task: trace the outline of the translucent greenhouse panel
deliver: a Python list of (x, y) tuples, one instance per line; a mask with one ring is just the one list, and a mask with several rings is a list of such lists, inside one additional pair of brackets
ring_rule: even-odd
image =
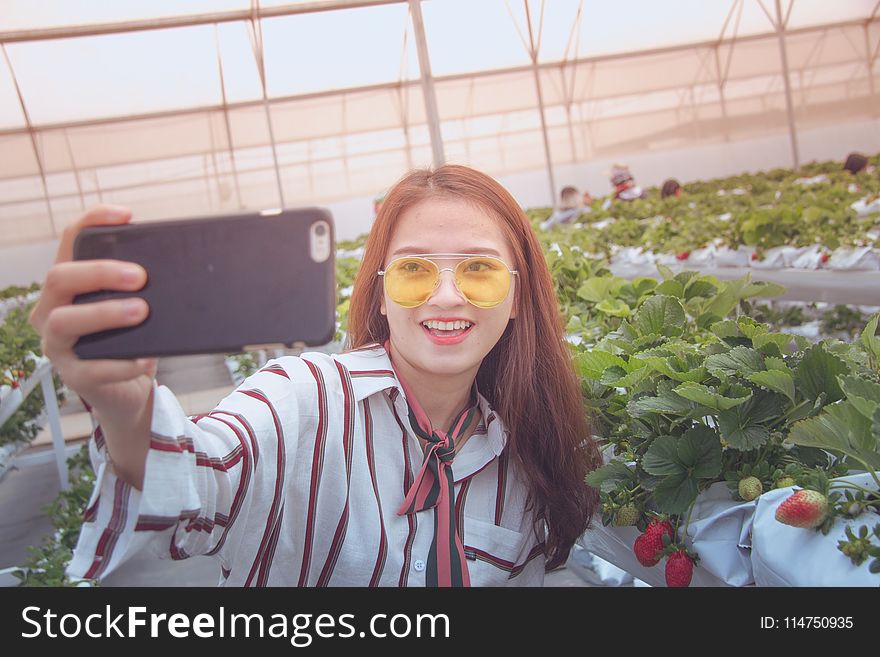
[(207, 25), (192, 27), (34, 42), (10, 43), (7, 49), (33, 124), (37, 125), (122, 116), (220, 104), (221, 98), (213, 28)]
[[(408, 170), (405, 151), (396, 149), (384, 152), (374, 153), (350, 157), (347, 164), (347, 172), (350, 195), (374, 196), (384, 192)], [(332, 200), (334, 197), (328, 197), (323, 200)]]
[(188, 0), (183, 3), (178, 0), (151, 0), (147, 2), (118, 2), (54, 0), (42, 0), (38, 3), (28, 0), (3, 0), (3, 21), (5, 30), (22, 30), (97, 24), (146, 19), (151, 19), (235, 10), (246, 10), (250, 8), (250, 0)]
[(20, 128), (26, 125), (25, 117), (22, 111), (18, 95), (15, 89), (14, 80), (4, 57), (0, 56), (0, 129), (9, 128)]
[[(53, 200), (65, 198), (75, 198), (78, 205), (82, 188), (82, 186), (73, 172), (60, 173), (52, 174), (46, 176), (46, 186), (49, 195)], [(0, 191), (0, 197), (4, 196), (2, 191)]]
[(500, 112), (515, 111), (537, 107), (537, 99), (532, 71), (520, 72), (487, 75), (472, 79), (460, 78), (435, 82), (435, 90), (441, 119), (458, 118), (492, 115)]
[[(398, 81), (401, 77), (401, 64), (404, 53), (404, 36), (408, 23), (408, 4), (395, 4), (311, 13), (264, 19), (262, 25), (269, 97), (273, 97), (363, 86)], [(414, 52), (404, 70), (405, 76), (419, 77)]]
[(222, 139), (222, 133), (216, 136), (207, 112), (194, 114), (183, 114), (157, 118), (116, 122), (70, 128), (68, 132), (74, 159), (79, 167), (96, 167), (120, 163), (142, 162), (210, 152), (217, 147), (218, 139)]
[(9, 245), (49, 239), (53, 236), (53, 226), (44, 200), (25, 202), (17, 202), (0, 205), (0, 244)]
[(272, 169), (248, 169), (238, 175), (243, 204), (245, 208), (255, 209), (276, 208), (281, 205), (279, 197), (275, 173)]
[[(792, 29), (823, 24), (836, 21), (840, 22), (861, 19), (866, 19), (876, 12), (876, 3), (869, 0), (836, 0), (832, 4), (825, 0), (796, 0), (793, 6), (787, 28)], [(784, 0), (782, 4), (784, 14), (791, 0)]]
[[(735, 3), (731, 0), (708, 2), (704, 0), (665, 0), (661, 2), (650, 0), (617, 0), (613, 2), (586, 1), (580, 33), (579, 57), (585, 57), (677, 46), (717, 40), (721, 35), (722, 28)], [(737, 35), (741, 36), (772, 31), (772, 27), (755, 0), (745, 0), (742, 6), (742, 14), (738, 21)], [(740, 10), (738, 6), (724, 35), (730, 38)]]
[(0, 215), (5, 213), (5, 205), (25, 202), (36, 201), (44, 198), (44, 192), (40, 176), (27, 176), (10, 179), (0, 180), (0, 196), (3, 200), (3, 205), (0, 205)]
[(227, 113), (234, 148), (247, 148), (270, 144), (270, 136), (265, 109), (262, 105), (230, 108)]
[(27, 134), (10, 134), (4, 135), (0, 134), (0, 152), (2, 156), (0, 160), (0, 180), (20, 176), (39, 173), (39, 169), (33, 148), (31, 140)]

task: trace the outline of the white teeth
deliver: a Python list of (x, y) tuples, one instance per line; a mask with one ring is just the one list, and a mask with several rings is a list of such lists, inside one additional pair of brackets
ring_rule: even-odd
[(435, 320), (428, 320), (422, 323), (426, 328), (437, 330), (443, 330), (447, 331), (465, 329), (470, 327), (472, 323), (462, 320), (458, 320), (451, 322), (443, 322)]

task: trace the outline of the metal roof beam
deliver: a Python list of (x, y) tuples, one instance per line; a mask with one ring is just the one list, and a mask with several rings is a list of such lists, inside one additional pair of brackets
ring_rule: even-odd
[(0, 32), (0, 43), (10, 43), (72, 38), (196, 26), (217, 23), (222, 23), (287, 16), (343, 9), (367, 7), (405, 2), (407, 0), (316, 0), (299, 4), (277, 7), (260, 7), (254, 12), (250, 9), (170, 17), (152, 18), (111, 23), (9, 31)]

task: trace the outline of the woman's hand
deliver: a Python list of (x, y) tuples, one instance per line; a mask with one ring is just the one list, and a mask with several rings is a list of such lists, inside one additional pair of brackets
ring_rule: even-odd
[(55, 263), (47, 273), (40, 298), (30, 315), (30, 321), (40, 335), (43, 353), (50, 359), (65, 384), (83, 398), (101, 424), (106, 438), (115, 433), (130, 444), (109, 445), (115, 464), (119, 467), (131, 455), (135, 460), (129, 463), (142, 478), (143, 462), (149, 443), (149, 419), (152, 407), (151, 395), (158, 359), (118, 360), (80, 360), (72, 349), (81, 336), (101, 330), (137, 325), (145, 320), (149, 312), (148, 304), (141, 298), (116, 299), (73, 305), (75, 295), (104, 289), (135, 292), (147, 283), (147, 273), (140, 265), (113, 260), (72, 261), (73, 245), (76, 235), (86, 226), (124, 224), (131, 220), (131, 212), (125, 208), (104, 205), (91, 210), (63, 232)]

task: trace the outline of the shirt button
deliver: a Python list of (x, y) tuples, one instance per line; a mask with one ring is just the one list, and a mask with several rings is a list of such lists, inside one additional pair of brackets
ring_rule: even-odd
[(421, 560), (416, 560), (413, 565), (414, 569), (418, 572), (422, 572), (425, 568), (425, 562)]

